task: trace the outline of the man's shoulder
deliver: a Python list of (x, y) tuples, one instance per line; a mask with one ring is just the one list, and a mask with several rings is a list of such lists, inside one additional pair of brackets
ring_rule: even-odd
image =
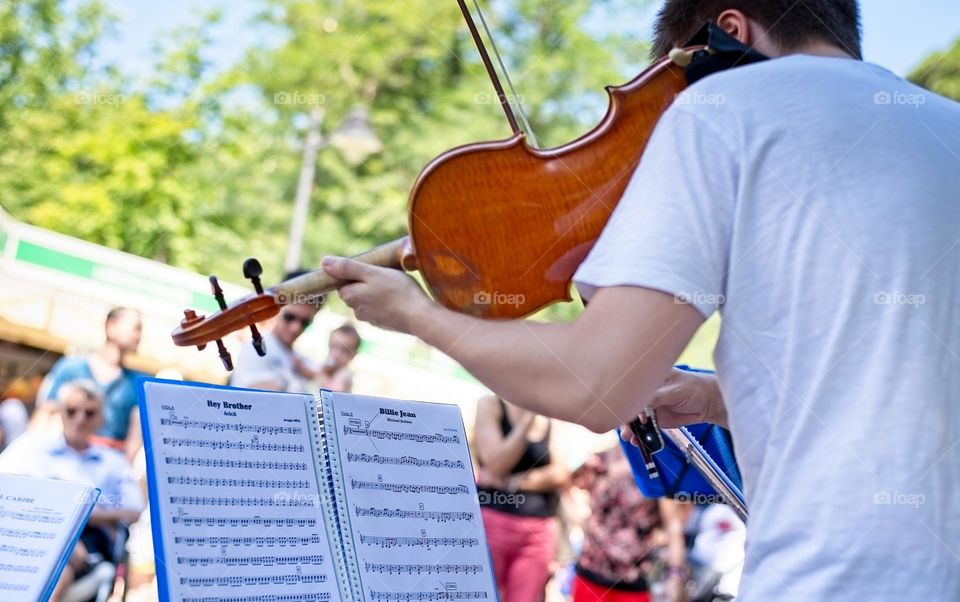
[(118, 471), (128, 472), (132, 470), (131, 465), (125, 454), (120, 451), (105, 445), (95, 443), (90, 446), (100, 457), (102, 462), (113, 470)]
[[(728, 69), (705, 77), (688, 87), (678, 96), (675, 106), (686, 105), (686, 111), (706, 117), (732, 116), (738, 114), (754, 115), (758, 110), (782, 111), (792, 106), (807, 106), (818, 103), (833, 104), (842, 99), (845, 93), (862, 97), (861, 85), (865, 83), (872, 88), (880, 88), (909, 83), (880, 66), (853, 59), (795, 54)], [(872, 102), (872, 96), (864, 98), (864, 102)]]
[(27, 465), (34, 466), (36, 462), (45, 458), (56, 448), (57, 438), (47, 433), (40, 433), (28, 431), (13, 441), (0, 455), (0, 471), (6, 472), (15, 471)]

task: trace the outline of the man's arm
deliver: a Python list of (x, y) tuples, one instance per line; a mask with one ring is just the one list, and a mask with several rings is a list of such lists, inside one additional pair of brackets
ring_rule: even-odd
[(634, 286), (622, 286), (599, 289), (581, 316), (574, 323), (549, 323), (483, 320), (451, 311), (428, 299), (410, 277), (402, 273), (341, 258), (327, 258), (323, 268), (334, 277), (351, 282), (339, 288), (342, 299), (354, 309), (358, 318), (387, 328), (410, 333), (450, 355), (487, 386), (506, 399), (535, 412), (583, 425), (601, 433), (635, 417), (666, 379), (673, 364), (704, 318), (696, 309), (662, 292)]

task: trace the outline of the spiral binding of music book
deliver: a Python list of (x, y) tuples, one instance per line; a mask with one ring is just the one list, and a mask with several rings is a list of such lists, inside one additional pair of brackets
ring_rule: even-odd
[[(350, 531), (348, 513), (340, 509), (346, 509), (343, 478), (339, 465), (339, 456), (328, 451), (337, 449), (336, 430), (325, 417), (332, 414), (329, 391), (321, 390), (320, 394), (310, 406), (309, 411), (314, 426), (315, 442), (314, 448), (317, 452), (318, 475), (322, 470), (326, 486), (321, 493), (326, 522), (331, 541), (338, 543), (337, 568), (339, 582), (345, 585), (347, 592), (341, 586), (341, 594), (345, 600), (363, 601), (363, 596), (360, 587), (359, 569), (356, 562), (356, 556)], [(336, 532), (329, 532), (331, 527), (336, 527)]]

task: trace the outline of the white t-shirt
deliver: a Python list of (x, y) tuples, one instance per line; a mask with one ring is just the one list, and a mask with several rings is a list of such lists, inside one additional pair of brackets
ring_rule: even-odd
[(684, 296), (706, 317), (719, 307), (723, 320), (715, 357), (749, 505), (746, 560), (740, 601), (818, 600), (862, 602), (884, 600), (960, 600), (960, 105), (915, 87), (878, 66), (852, 60), (795, 55), (710, 76), (690, 88), (662, 117), (633, 179), (599, 241), (574, 278), (587, 298), (598, 286), (635, 285)]
[(312, 368), (310, 360), (283, 345), (272, 333), (265, 333), (263, 337), (267, 353), (262, 357), (257, 354), (251, 343), (245, 343), (237, 355), (235, 369), (231, 374), (230, 385), (235, 387), (250, 388), (265, 382), (276, 382), (281, 390), (293, 393), (303, 393), (314, 392), (315, 388), (309, 380), (300, 375), (294, 364), (294, 357), (299, 358), (301, 362)]

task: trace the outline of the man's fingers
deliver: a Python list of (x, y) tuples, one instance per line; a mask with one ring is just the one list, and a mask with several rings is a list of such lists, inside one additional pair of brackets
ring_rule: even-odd
[(353, 281), (363, 281), (371, 274), (374, 268), (368, 264), (348, 258), (327, 256), (323, 258), (321, 265), (325, 272), (331, 276), (340, 280)]

